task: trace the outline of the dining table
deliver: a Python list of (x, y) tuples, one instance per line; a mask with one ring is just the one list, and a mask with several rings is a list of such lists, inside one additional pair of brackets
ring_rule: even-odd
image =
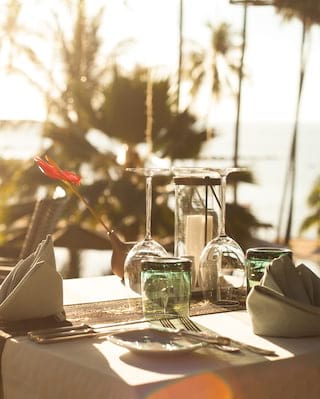
[[(320, 399), (320, 337), (283, 338), (279, 337), (262, 337), (254, 334), (248, 312), (243, 309), (221, 309), (212, 313), (204, 311), (191, 313), (190, 319), (207, 331), (258, 347), (275, 351), (276, 356), (267, 356), (244, 350), (234, 353), (225, 352), (211, 345), (203, 346), (195, 350), (185, 351), (144, 352), (132, 351), (109, 340), (107, 336), (97, 336), (45, 344), (39, 344), (29, 339), (28, 335), (9, 336), (5, 341), (1, 357), (1, 370), (2, 392), (4, 399), (132, 399), (136, 398), (163, 399), (173, 398), (262, 399), (273, 398), (290, 399), (297, 398)], [(78, 312), (79, 322), (122, 322), (114, 330), (145, 326), (149, 325), (150, 321), (135, 320), (135, 309), (131, 307), (133, 303), (139, 301), (139, 295), (129, 291), (118, 276), (109, 276), (68, 279), (63, 281), (64, 308), (66, 312), (67, 319)], [(118, 318), (120, 312), (115, 312), (126, 304), (125, 319)], [(112, 310), (118, 316), (112, 319)], [(123, 320), (128, 320), (127, 326)]]

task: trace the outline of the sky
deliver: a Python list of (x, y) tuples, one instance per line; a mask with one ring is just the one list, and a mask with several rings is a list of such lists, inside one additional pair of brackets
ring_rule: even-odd
[[(298, 20), (285, 24), (280, 16), (276, 15), (273, 7), (256, 7), (250, 6), (248, 12), (247, 47), (245, 63), (248, 78), (244, 81), (242, 116), (243, 121), (291, 121), (295, 111), (298, 76), (301, 24)], [(142, 63), (149, 65), (166, 67), (174, 71), (177, 67), (178, 29), (178, 0), (128, 0), (124, 2), (117, 0), (90, 0), (89, 4), (93, 11), (101, 4), (106, 3), (105, 27), (102, 33), (105, 40), (106, 51), (110, 51), (116, 43), (129, 37), (135, 37), (137, 43), (124, 59), (127, 64)], [(230, 5), (228, 0), (184, 0), (184, 35), (186, 40), (194, 40), (208, 47), (209, 34), (205, 26), (206, 22), (228, 21), (236, 31), (241, 31), (242, 17), (242, 6)], [(42, 120), (46, 117), (43, 98), (20, 77), (4, 75), (0, 70), (0, 119), (13, 119), (17, 118)], [(320, 79), (315, 79), (320, 69), (320, 41), (319, 28), (314, 28), (311, 33), (312, 38), (309, 59), (301, 109), (301, 120), (319, 122), (318, 105), (320, 99)], [(225, 98), (218, 106), (215, 112), (215, 121), (227, 121), (234, 112), (235, 102), (230, 98)], [(31, 20), (49, 11), (50, 2), (39, 2), (37, 7), (31, 5), (37, 0), (25, 0), (24, 4), (31, 3), (24, 16)], [(38, 51), (45, 52), (45, 47)], [(54, 3), (59, 6), (59, 0)], [(198, 110), (201, 114), (201, 105)]]

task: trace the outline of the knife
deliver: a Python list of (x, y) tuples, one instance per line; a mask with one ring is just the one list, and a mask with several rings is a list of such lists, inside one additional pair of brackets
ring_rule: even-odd
[[(110, 323), (102, 323), (94, 325), (86, 324), (83, 323), (74, 325), (69, 325), (61, 327), (56, 327), (44, 329), (39, 329), (27, 332), (27, 334), (31, 339), (33, 336), (52, 335), (59, 335), (64, 332), (70, 332), (71, 334), (84, 331), (84, 333), (89, 333), (88, 329), (95, 330), (97, 332), (101, 329), (106, 329), (116, 327), (120, 327), (128, 325), (144, 323), (155, 321), (160, 321), (161, 317), (163, 318), (163, 314), (159, 315), (155, 315), (153, 318), (132, 320), (122, 322)], [(166, 315), (165, 319), (166, 318), (176, 318), (176, 315)]]
[[(31, 334), (47, 334), (59, 332), (77, 330), (81, 330), (85, 328), (94, 328), (96, 329), (112, 327), (132, 324), (139, 323), (147, 322), (154, 319), (136, 319), (138, 320), (133, 320), (121, 322), (111, 323), (101, 323), (94, 325), (84, 324), (84, 323), (59, 327), (53, 327), (45, 329), (39, 329), (31, 331), (28, 332)], [(158, 318), (154, 320), (159, 320), (159, 318)]]
[(45, 329), (29, 331), (27, 334), (28, 338), (35, 342), (42, 343), (46, 340), (50, 343), (49, 338), (66, 338), (70, 337), (93, 336), (97, 336), (97, 334), (105, 335), (107, 333), (104, 330), (108, 329), (114, 331), (114, 328), (120, 328), (124, 326), (136, 324), (147, 323), (151, 320), (141, 319), (137, 320), (132, 320), (123, 322), (92, 325), (86, 324), (81, 324), (69, 326), (60, 327)]

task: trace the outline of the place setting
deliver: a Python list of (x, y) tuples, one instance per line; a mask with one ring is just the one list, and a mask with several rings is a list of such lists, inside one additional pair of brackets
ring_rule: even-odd
[[(173, 367), (182, 368), (186, 358), (189, 366), (196, 372), (198, 363), (218, 365), (224, 364), (229, 368), (245, 365), (253, 368), (258, 364), (272, 363), (284, 357), (285, 348), (272, 342), (272, 338), (280, 339), (314, 337), (320, 334), (320, 279), (305, 264), (295, 265), (292, 251), (286, 248), (256, 247), (243, 251), (238, 243), (226, 234), (227, 217), (225, 196), (227, 175), (244, 169), (187, 168), (164, 170), (143, 169), (127, 171), (146, 177), (146, 229), (144, 238), (131, 245), (123, 259), (123, 279), (117, 275), (104, 276), (106, 294), (112, 286), (126, 289), (127, 297), (107, 299), (103, 301), (85, 302), (65, 305), (63, 297), (68, 286), (57, 270), (52, 236), (48, 235), (28, 257), (18, 262), (0, 287), (1, 352), (5, 362), (9, 353), (6, 344), (13, 337), (29, 350), (48, 356), (89, 356), (93, 363), (107, 360), (111, 364), (114, 356), (120, 369), (134, 366), (123, 354), (132, 353), (135, 357), (134, 365), (139, 372), (154, 370), (159, 359), (162, 365), (173, 360)], [(167, 251), (152, 235), (151, 205), (152, 201), (152, 178), (159, 174), (172, 178), (175, 188), (175, 216), (174, 254)], [(246, 324), (236, 319), (247, 315)]]

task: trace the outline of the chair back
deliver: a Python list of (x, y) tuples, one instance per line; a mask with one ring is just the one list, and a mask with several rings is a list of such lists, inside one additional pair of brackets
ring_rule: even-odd
[(25, 258), (35, 250), (40, 242), (45, 239), (47, 235), (53, 233), (60, 216), (65, 205), (67, 200), (67, 197), (52, 199), (54, 198), (45, 198), (38, 201), (36, 203), (24, 241), (19, 256), (20, 259)]

